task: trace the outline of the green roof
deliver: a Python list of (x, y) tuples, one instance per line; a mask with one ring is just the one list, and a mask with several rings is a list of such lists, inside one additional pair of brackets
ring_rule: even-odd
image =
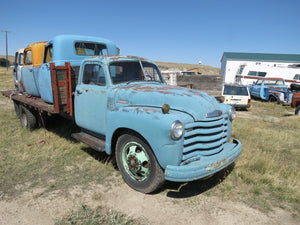
[(225, 58), (230, 59), (251, 60), (268, 61), (283, 61), (296, 62), (300, 62), (300, 54), (281, 54), (263, 53), (247, 53), (229, 52), (224, 52), (223, 57), (227, 57)]

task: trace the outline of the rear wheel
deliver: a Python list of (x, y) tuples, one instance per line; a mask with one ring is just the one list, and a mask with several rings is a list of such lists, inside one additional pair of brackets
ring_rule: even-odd
[(300, 116), (300, 105), (298, 105), (295, 110), (295, 115), (296, 115)]
[(37, 126), (37, 118), (34, 112), (35, 111), (32, 111), (26, 107), (22, 105), (20, 105), (19, 109), (20, 121), (23, 128), (32, 129), (36, 128)]
[(15, 112), (18, 117), (19, 119), (20, 117), (20, 109), (19, 105), (16, 101), (12, 101), (14, 102), (14, 106)]
[(272, 96), (270, 96), (269, 99), (270, 102), (276, 102), (277, 101), (276, 97)]
[(135, 134), (130, 133), (125, 133), (118, 138), (116, 148), (116, 159), (118, 167), (121, 173), (124, 180), (129, 186), (138, 191), (145, 193), (150, 193), (158, 189), (165, 181), (164, 177), (164, 173), (157, 161), (149, 145), (142, 138)]

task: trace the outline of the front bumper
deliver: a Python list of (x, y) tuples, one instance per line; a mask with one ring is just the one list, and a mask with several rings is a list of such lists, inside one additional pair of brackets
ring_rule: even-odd
[(244, 105), (234, 104), (228, 104), (234, 107), (235, 108), (239, 108), (237, 109), (241, 108), (245, 108), (243, 109), (250, 108), (251, 105), (249, 104)]
[(200, 160), (194, 162), (187, 165), (177, 166), (168, 165), (165, 170), (165, 179), (170, 181), (183, 182), (197, 180), (208, 176), (214, 174), (219, 171), (225, 168), (234, 162), (239, 156), (242, 150), (242, 145), (240, 141), (234, 138), (233, 143), (228, 143), (224, 144), (224, 149), (219, 153), (215, 155), (209, 156), (201, 156)]

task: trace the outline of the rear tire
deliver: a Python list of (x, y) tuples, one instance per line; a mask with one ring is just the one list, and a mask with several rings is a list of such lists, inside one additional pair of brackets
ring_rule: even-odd
[(19, 119), (20, 117), (20, 109), (19, 105), (16, 101), (12, 101), (14, 102), (14, 108), (15, 112), (18, 117)]
[(298, 105), (295, 110), (295, 115), (300, 116), (300, 105)]
[(34, 111), (33, 111), (26, 107), (22, 105), (20, 105), (19, 109), (20, 121), (23, 128), (31, 129), (31, 130), (36, 128), (37, 126), (37, 118)]
[(149, 193), (153, 192), (159, 188), (165, 181), (164, 177), (164, 173), (162, 169), (158, 163), (149, 145), (139, 136), (133, 133), (125, 133), (118, 138), (116, 146), (116, 159), (118, 167), (120, 171), (125, 182), (132, 188), (143, 193)]
[(276, 97), (272, 96), (270, 96), (269, 99), (270, 102), (276, 102), (277, 101)]

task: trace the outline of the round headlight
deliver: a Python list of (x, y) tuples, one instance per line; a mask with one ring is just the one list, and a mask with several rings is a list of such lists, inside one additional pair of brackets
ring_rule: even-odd
[(183, 124), (178, 120), (177, 120), (173, 122), (171, 126), (171, 135), (172, 139), (176, 140), (180, 138), (181, 138), (181, 137), (183, 134), (183, 129), (184, 131)]
[(236, 112), (234, 108), (232, 107), (229, 111), (229, 118), (231, 121), (235, 119), (236, 117)]

